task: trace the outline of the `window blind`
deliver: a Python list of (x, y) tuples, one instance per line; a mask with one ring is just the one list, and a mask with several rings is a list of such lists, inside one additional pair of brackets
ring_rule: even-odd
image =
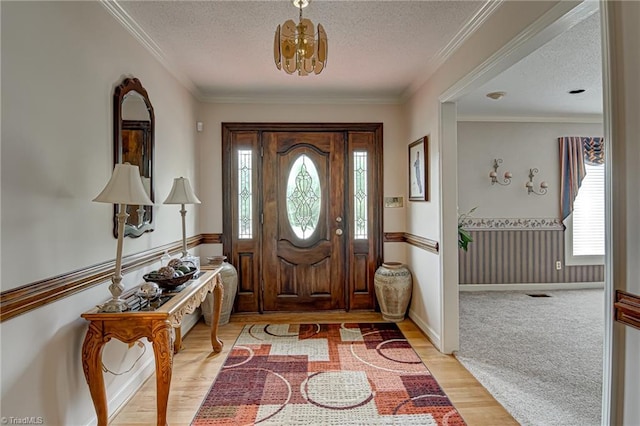
[(604, 165), (591, 165), (585, 164), (586, 175), (581, 185), (574, 203), (573, 220), (573, 256), (580, 256), (603, 255), (605, 251), (604, 226)]

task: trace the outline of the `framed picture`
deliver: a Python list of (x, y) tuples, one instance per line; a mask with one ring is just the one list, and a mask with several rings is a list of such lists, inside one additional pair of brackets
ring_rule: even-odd
[(428, 185), (428, 159), (427, 155), (428, 149), (428, 136), (425, 136), (409, 145), (409, 201), (428, 201), (429, 188)]

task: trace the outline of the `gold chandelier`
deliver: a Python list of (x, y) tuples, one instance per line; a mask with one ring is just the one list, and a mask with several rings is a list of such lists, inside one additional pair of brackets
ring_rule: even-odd
[(302, 9), (308, 5), (310, 0), (293, 0), (293, 5), (299, 8), (299, 22), (297, 26), (293, 20), (288, 20), (277, 27), (274, 40), (274, 59), (278, 70), (282, 69), (289, 74), (297, 73), (301, 76), (305, 76), (311, 73), (319, 74), (326, 66), (328, 48), (326, 32), (320, 23), (317, 27), (317, 35), (314, 31), (314, 25), (311, 20), (302, 17)]

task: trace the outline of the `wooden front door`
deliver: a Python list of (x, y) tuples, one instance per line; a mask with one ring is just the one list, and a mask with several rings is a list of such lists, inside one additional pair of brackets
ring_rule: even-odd
[(233, 311), (242, 312), (374, 309), (376, 305), (373, 278), (382, 256), (382, 125), (378, 123), (223, 123), (223, 251), (238, 271), (238, 291)]
[(313, 133), (267, 132), (263, 134), (263, 225), (262, 232), (263, 248), (262, 252), (264, 293), (264, 311), (320, 309), (345, 309), (345, 273), (343, 216), (344, 212), (344, 164), (343, 133)]

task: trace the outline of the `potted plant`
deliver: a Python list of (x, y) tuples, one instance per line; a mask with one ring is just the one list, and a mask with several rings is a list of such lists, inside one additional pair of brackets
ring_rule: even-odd
[(459, 215), (458, 220), (458, 243), (459, 247), (465, 251), (469, 250), (468, 249), (469, 242), (473, 242), (473, 239), (469, 231), (468, 231), (463, 228), (463, 224), (464, 220), (468, 218), (477, 208), (477, 206), (470, 210), (466, 213)]

